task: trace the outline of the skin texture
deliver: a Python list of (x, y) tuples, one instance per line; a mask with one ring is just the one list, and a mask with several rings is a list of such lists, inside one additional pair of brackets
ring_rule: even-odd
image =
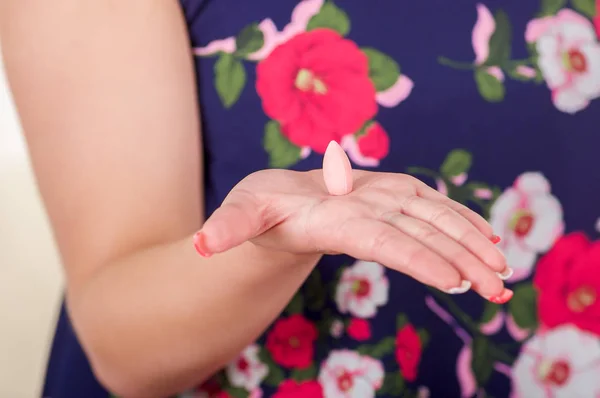
[[(206, 221), (203, 210), (202, 149), (193, 65), (184, 21), (177, 0), (84, 1), (76, 0), (0, 0), (0, 36), (9, 80), (20, 115), (40, 189), (63, 260), (67, 283), (67, 303), (74, 326), (98, 379), (117, 395), (129, 398), (164, 397), (196, 385), (231, 360), (273, 321), (324, 253), (346, 253), (362, 259), (376, 261), (445, 291), (458, 286), (467, 277), (482, 296), (500, 296), (506, 291), (495, 273), (507, 270), (504, 259), (490, 241), (493, 232), (482, 218), (407, 175), (351, 171), (351, 179), (344, 173), (343, 196), (329, 195), (321, 170), (302, 173), (282, 170), (264, 170), (247, 177), (230, 193), (222, 207)], [(201, 229), (196, 239), (207, 255), (204, 259), (193, 250), (193, 233)]]

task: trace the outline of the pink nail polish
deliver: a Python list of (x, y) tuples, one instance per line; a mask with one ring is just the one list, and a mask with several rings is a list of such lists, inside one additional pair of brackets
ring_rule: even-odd
[(211, 254), (207, 248), (205, 242), (205, 238), (204, 234), (200, 231), (194, 235), (193, 240), (194, 242), (194, 246), (196, 250), (201, 256), (205, 257), (209, 257), (212, 255)]
[(491, 302), (498, 304), (503, 304), (507, 302), (513, 297), (514, 293), (512, 290), (508, 289), (504, 289), (504, 290), (500, 296), (496, 296), (490, 297), (487, 299)]
[(500, 237), (496, 235), (492, 235), (492, 237), (490, 239), (493, 244), (498, 244), (501, 240), (501, 238)]

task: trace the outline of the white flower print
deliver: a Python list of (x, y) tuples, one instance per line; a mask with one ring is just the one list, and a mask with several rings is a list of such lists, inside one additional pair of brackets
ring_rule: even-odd
[(513, 281), (520, 280), (528, 276), (531, 272), (538, 254), (549, 250), (556, 240), (564, 231), (563, 213), (561, 205), (551, 192), (549, 183), (541, 173), (533, 172), (527, 172), (518, 177), (512, 187), (506, 189), (495, 202), (491, 210), (490, 222), (496, 234), (502, 237), (502, 241), (498, 245), (505, 255), (509, 266), (514, 269)]
[(597, 39), (593, 24), (585, 17), (569, 9), (563, 9), (553, 16), (533, 20), (528, 24), (525, 37), (528, 42), (535, 42), (539, 56), (538, 64), (549, 88), (552, 90), (552, 100), (556, 107), (563, 112), (575, 113), (587, 107), (590, 100), (600, 97), (600, 44)]
[(375, 391), (382, 387), (384, 375), (384, 368), (380, 361), (370, 357), (361, 355), (355, 352), (348, 350), (339, 350), (335, 351), (331, 351), (327, 359), (323, 362), (318, 379), (323, 388), (324, 398), (371, 398), (375, 396)]
[(377, 263), (364, 261), (357, 261), (354, 265), (344, 270), (341, 276), (336, 289), (335, 299), (338, 309), (342, 313), (349, 313), (358, 318), (371, 318), (375, 316), (378, 307), (386, 304), (388, 300), (389, 288), (388, 278), (386, 277), (384, 267)]
[(522, 398), (573, 398), (600, 397), (600, 339), (589, 333), (582, 331), (571, 325), (567, 325), (536, 335), (523, 346), (521, 353), (514, 365), (512, 382), (515, 397)]
[(258, 356), (260, 349), (258, 345), (251, 345), (244, 349), (237, 359), (228, 365), (226, 372), (228, 379), (233, 386), (243, 388), (249, 391), (253, 391), (257, 389), (262, 381), (268, 375), (268, 368), (265, 364), (261, 362)]

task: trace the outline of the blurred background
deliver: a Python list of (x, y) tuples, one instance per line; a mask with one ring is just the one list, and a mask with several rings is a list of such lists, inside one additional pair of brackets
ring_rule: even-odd
[(36, 398), (40, 396), (46, 364), (62, 293), (62, 277), (58, 256), (36, 186), (0, 59), (0, 398)]

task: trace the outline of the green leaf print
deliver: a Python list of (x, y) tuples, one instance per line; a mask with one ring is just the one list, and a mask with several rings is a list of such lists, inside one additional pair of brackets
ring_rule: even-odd
[(327, 289), (321, 277), (320, 269), (315, 269), (309, 276), (305, 284), (306, 300), (306, 306), (309, 310), (313, 311), (317, 311), (321, 310), (324, 306), (327, 298)]
[(481, 325), (490, 322), (496, 315), (497, 314), (500, 307), (499, 305), (488, 301), (486, 301), (484, 305), (484, 310), (479, 321)]
[(285, 375), (283, 371), (272, 359), (270, 354), (266, 348), (262, 347), (259, 355), (260, 360), (267, 366), (269, 371), (263, 383), (269, 386), (276, 387), (285, 379)]
[(275, 121), (269, 121), (265, 127), (265, 133), (263, 143), (265, 149), (269, 155), (269, 166), (273, 168), (287, 168), (298, 162), (301, 156), (301, 150), (290, 142), (281, 132), (279, 124)]
[(384, 380), (382, 386), (376, 393), (378, 395), (401, 396), (403, 391), (405, 387), (405, 382), (402, 376), (399, 371), (397, 372), (390, 372), (385, 374)]
[(397, 316), (396, 321), (396, 329), (399, 330), (401, 329), (409, 323), (409, 321), (407, 315), (403, 313), (399, 313)]
[(307, 26), (307, 31), (308, 31), (320, 28), (326, 28), (331, 29), (337, 32), (341, 35), (344, 36), (348, 34), (350, 30), (350, 21), (347, 14), (343, 10), (338, 7), (331, 1), (327, 1), (322, 6), (319, 12), (311, 18)]
[(297, 292), (287, 306), (285, 310), (286, 313), (290, 315), (302, 313), (304, 308), (304, 299), (301, 292)]
[(496, 26), (496, 28), (489, 41), (489, 56), (485, 63), (488, 66), (501, 66), (510, 60), (511, 54), (512, 28), (508, 15), (502, 10), (498, 10), (494, 15)]
[(264, 44), (264, 34), (260, 29), (257, 23), (252, 24), (247, 26), (237, 35), (236, 40), (236, 48), (235, 55), (243, 57), (255, 52), (262, 48)]
[(488, 381), (493, 371), (493, 361), (488, 340), (482, 336), (478, 336), (473, 339), (472, 346), (472, 358), (471, 367), (478, 386), (484, 386)]
[(530, 284), (522, 284), (514, 289), (514, 296), (508, 304), (510, 314), (512, 315), (516, 324), (520, 327), (526, 329), (534, 329), (538, 326), (537, 305), (537, 293), (534, 287)]
[(375, 87), (377, 92), (381, 92), (387, 90), (395, 84), (400, 76), (400, 66), (391, 57), (373, 48), (361, 48), (362, 52), (367, 56), (369, 64), (369, 76)]
[(595, 0), (571, 0), (572, 7), (576, 10), (589, 17), (593, 17), (596, 16), (596, 11)]
[(395, 337), (386, 337), (378, 343), (371, 345), (362, 345), (357, 348), (357, 352), (363, 355), (369, 356), (375, 358), (381, 358), (385, 356), (394, 352), (395, 344)]
[(247, 398), (249, 394), (248, 391), (243, 388), (236, 387), (230, 386), (226, 386), (225, 391), (233, 398)]
[(429, 343), (430, 339), (430, 335), (428, 331), (425, 329), (420, 328), (420, 329), (417, 330), (417, 334), (418, 334), (422, 349), (426, 347)]
[(541, 10), (539, 14), (540, 17), (547, 16), (555, 15), (559, 10), (566, 6), (567, 0), (541, 0)]
[(318, 372), (316, 367), (314, 364), (305, 369), (294, 369), (291, 373), (290, 377), (294, 380), (298, 382), (300, 382), (308, 380), (312, 380), (316, 378)]
[(484, 69), (477, 69), (474, 74), (474, 76), (480, 95), (486, 100), (490, 102), (499, 102), (503, 100), (505, 96), (505, 88), (503, 83), (494, 76), (489, 73)]
[(222, 53), (214, 66), (215, 80), (215, 84), (216, 90), (223, 104), (227, 108), (233, 106), (238, 99), (246, 83), (246, 73), (244, 67), (241, 62), (237, 59), (232, 54)]
[(472, 164), (472, 155), (465, 150), (461, 149), (457, 149), (450, 152), (445, 159), (440, 169), (441, 173), (448, 178), (457, 176), (463, 173), (467, 173), (470, 169)]

